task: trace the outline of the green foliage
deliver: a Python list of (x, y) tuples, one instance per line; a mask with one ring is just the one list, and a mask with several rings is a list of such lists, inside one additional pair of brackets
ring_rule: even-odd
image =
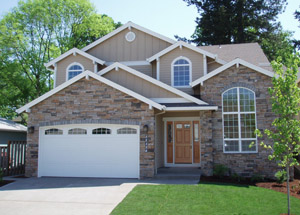
[(293, 53), (293, 43), (290, 32), (283, 31), (280, 23), (276, 23), (277, 15), (283, 12), (287, 2), (286, 0), (262, 0), (260, 1), (252, 0), (188, 0), (182, 0), (188, 3), (188, 5), (193, 5), (197, 8), (199, 15), (196, 19), (196, 28), (190, 40), (176, 36), (179, 39), (195, 43), (198, 45), (213, 45), (237, 43), (258, 42), (262, 47), (265, 53), (270, 61), (275, 60), (280, 54), (280, 49), (289, 50)]
[(251, 182), (255, 183), (258, 182), (263, 182), (264, 181), (264, 177), (262, 175), (258, 174), (253, 174), (251, 178)]
[(53, 82), (53, 72), (46, 69), (44, 63), (48, 62), (52, 59), (57, 57), (66, 51), (74, 47), (81, 48), (115, 29), (121, 23), (114, 23), (113, 19), (105, 15), (97, 14), (93, 6), (89, 0), (29, 0), (25, 1), (19, 1), (18, 6), (14, 8), (0, 20), (0, 98), (1, 102), (0, 109), (0, 116), (5, 117), (10, 119), (16, 116), (14, 112), (16, 109), (48, 91), (52, 88)]
[[(299, 164), (296, 158), (300, 152), (300, 122), (297, 118), (300, 111), (300, 89), (297, 84), (297, 80), (298, 68), (300, 64), (300, 59), (298, 54), (286, 56), (285, 65), (282, 64), (282, 60), (280, 57), (277, 62), (272, 62), (273, 70), (275, 71), (275, 75), (272, 80), (273, 86), (269, 91), (272, 103), (272, 110), (277, 116), (272, 124), (272, 130), (266, 129), (264, 131), (265, 135), (273, 142), (269, 143), (261, 142), (261, 146), (272, 151), (268, 158), (271, 160), (276, 160), (278, 165), (286, 169), (286, 173), (288, 204), (288, 214), (290, 214), (289, 179), (289, 175), (290, 167)], [(257, 137), (262, 137), (262, 133), (258, 130), (256, 130)]]
[(284, 170), (280, 170), (282, 171), (277, 171), (275, 174), (276, 179), (277, 183), (281, 184), (285, 182), (287, 179), (287, 172)]
[(229, 170), (225, 165), (219, 164), (215, 164), (213, 168), (213, 175), (218, 177), (221, 178), (227, 175)]

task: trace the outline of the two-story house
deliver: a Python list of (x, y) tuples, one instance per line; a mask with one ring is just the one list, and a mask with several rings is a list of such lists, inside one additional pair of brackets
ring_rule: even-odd
[[(54, 89), (17, 110), (18, 113), (27, 112), (29, 116), (28, 123), (29, 128), (26, 167), (26, 176), (110, 177), (127, 178), (146, 178), (153, 177), (159, 167), (201, 167), (202, 174), (211, 176), (214, 164), (222, 164), (230, 168), (232, 172), (245, 176), (256, 174), (272, 177), (276, 168), (276, 163), (268, 161), (268, 152), (259, 146), (254, 130), (270, 128), (274, 117), (272, 113), (268, 88), (272, 86), (271, 79), (274, 74), (267, 59), (259, 45), (255, 43), (215, 46), (206, 46), (196, 47), (181, 41), (176, 41), (135, 24), (129, 22), (80, 50), (73, 48), (45, 65), (50, 70), (54, 70)], [(255, 143), (253, 147), (249, 147), (251, 142)]]

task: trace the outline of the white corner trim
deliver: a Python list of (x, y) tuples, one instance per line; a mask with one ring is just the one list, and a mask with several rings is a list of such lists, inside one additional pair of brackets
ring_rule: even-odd
[(129, 21), (129, 22), (111, 32), (97, 40), (87, 46), (82, 49), (82, 51), (86, 51), (94, 47), (99, 44), (115, 35), (124, 30), (130, 28), (134, 28), (148, 34), (172, 44), (176, 42), (176, 41), (172, 39), (157, 33), (145, 28), (134, 23)]
[(182, 91), (168, 85), (151, 77), (140, 72), (124, 65), (118, 62), (115, 63), (109, 66), (98, 72), (99, 75), (102, 76), (108, 72), (118, 67), (130, 73), (154, 84), (173, 93), (197, 104), (202, 105), (207, 105), (207, 103), (203, 101), (185, 93)]
[(57, 87), (56, 86), (57, 72), (57, 63), (55, 63), (54, 66), (54, 84), (53, 88)]
[(206, 55), (203, 55), (203, 67), (204, 75), (207, 75), (207, 59)]
[[(181, 56), (176, 58), (172, 61), (171, 66), (171, 86), (175, 88), (190, 88), (190, 84), (192, 83), (192, 63), (190, 59), (184, 56)], [(177, 60), (181, 60), (179, 59), (183, 59), (187, 61), (188, 61), (190, 69), (189, 72), (189, 85), (187, 86), (174, 86), (174, 65)]]
[(178, 41), (178, 42), (174, 44), (159, 52), (151, 57), (147, 59), (145, 59), (149, 62), (151, 62), (160, 57), (164, 55), (178, 47), (183, 47), (187, 48), (196, 52), (207, 56), (216, 60), (216, 62), (217, 62), (223, 65), (224, 63), (225, 65), (226, 61), (219, 59), (218, 59), (217, 55), (211, 53), (200, 48), (184, 42), (182, 41)]
[(160, 110), (166, 109), (165, 108), (165, 106), (159, 104), (145, 97), (130, 90), (111, 81), (92, 72), (88, 70), (84, 72), (69, 80), (55, 88), (41, 96), (25, 105), (22, 107), (16, 110), (17, 113), (21, 113), (25, 111), (30, 109), (33, 106), (53, 95), (67, 87), (81, 79), (86, 77), (87, 76), (91, 77), (99, 81), (116, 89), (135, 98), (152, 106)]
[[(152, 64), (147, 61), (120, 61), (119, 63), (123, 64), (127, 66), (147, 66)], [(114, 63), (116, 62), (105, 62), (105, 65), (109, 66), (113, 64)]]
[(69, 68), (74, 65), (78, 65), (82, 67), (82, 71), (84, 72), (85, 71), (84, 66), (80, 63), (76, 62), (72, 62), (74, 63), (69, 64), (67, 68), (66, 69), (66, 76), (65, 80), (68, 81), (68, 78)]
[(160, 78), (160, 60), (158, 57), (156, 60), (156, 78), (159, 82)]
[(74, 55), (74, 54), (78, 53), (78, 54), (83, 56), (89, 59), (102, 65), (104, 65), (105, 61), (104, 61), (93, 56), (87, 53), (76, 48), (73, 48), (71, 49), (58, 57), (45, 64), (43, 64), (47, 67), (48, 67), (60, 61), (66, 57), (72, 54)]
[(218, 68), (204, 76), (192, 82), (192, 87), (196, 86), (196, 85), (200, 84), (214, 76), (235, 65), (237, 66), (241, 64), (242, 65), (247, 67), (251, 69), (261, 73), (270, 77), (274, 77), (274, 73), (252, 64), (239, 58), (236, 58), (236, 59)]
[(164, 110), (169, 111), (193, 111), (208, 110), (218, 110), (218, 106), (196, 106), (194, 107), (166, 107), (166, 109)]
[(149, 98), (152, 100), (158, 103), (189, 103), (192, 102), (184, 98)]

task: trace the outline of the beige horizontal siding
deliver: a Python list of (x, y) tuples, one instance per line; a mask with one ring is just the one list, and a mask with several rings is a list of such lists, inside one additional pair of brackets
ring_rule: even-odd
[[(169, 85), (171, 85), (171, 81), (172, 63), (175, 59), (181, 56), (187, 58), (191, 61), (192, 65), (192, 81), (193, 81), (203, 76), (203, 55), (192, 50), (182, 47), (181, 51), (179, 47), (164, 55), (160, 58), (160, 81), (161, 81)], [(191, 88), (177, 88), (189, 94), (193, 94), (193, 89)]]
[(222, 65), (216, 62), (212, 62), (208, 64), (207, 67), (207, 71), (208, 73), (220, 67), (221, 65), (222, 67)]
[(57, 63), (56, 83), (56, 86), (58, 86), (66, 81), (66, 71), (69, 65), (75, 62), (79, 63), (84, 67), (84, 71), (87, 70), (94, 72), (94, 66), (93, 62), (89, 59), (78, 54), (76, 56), (72, 55), (70, 55)]
[(98, 58), (108, 62), (133, 61), (144, 61), (155, 54), (171, 45), (171, 44), (167, 42), (152, 36), (136, 29), (133, 28), (130, 30), (136, 34), (136, 38), (133, 42), (129, 42), (125, 39), (125, 35), (129, 32), (128, 28), (122, 31), (110, 38), (96, 46), (87, 51), (90, 54)]
[(152, 77), (152, 65), (142, 65), (140, 66), (129, 66), (132, 68), (142, 73), (151, 77)]
[(179, 97), (179, 96), (158, 86), (151, 83), (127, 72), (121, 69), (118, 70), (120, 71), (113, 70), (105, 74), (104, 77), (131, 90), (148, 98), (175, 98)]

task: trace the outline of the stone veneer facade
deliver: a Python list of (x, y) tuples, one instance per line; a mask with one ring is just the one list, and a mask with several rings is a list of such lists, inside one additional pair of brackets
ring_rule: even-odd
[[(29, 133), (27, 137), (28, 142), (27, 147), (25, 175), (30, 177), (37, 176), (38, 160), (39, 134), (39, 127), (47, 125), (74, 124), (85, 123), (125, 124), (140, 125), (140, 178), (150, 178), (154, 176), (154, 128), (155, 124), (154, 111), (149, 109), (149, 105), (142, 102), (122, 92), (104, 84), (90, 77), (90, 80), (82, 79), (78, 81), (43, 101), (32, 107), (29, 114), (28, 127), (34, 126), (34, 133)], [(145, 140), (146, 134), (143, 130), (144, 125), (149, 125), (148, 136), (148, 152), (145, 152)]]
[(271, 108), (270, 97), (267, 89), (272, 86), (271, 78), (258, 72), (256, 72), (248, 68), (240, 66), (240, 68), (232, 67), (205, 81), (203, 85), (200, 88), (201, 99), (209, 103), (209, 104), (218, 106), (218, 110), (211, 112), (211, 116), (204, 112), (200, 118), (206, 126), (204, 126), (208, 133), (202, 132), (204, 136), (201, 138), (206, 140), (201, 144), (201, 154), (202, 156), (201, 165), (203, 173), (207, 175), (212, 175), (213, 164), (222, 164), (230, 168), (232, 172), (244, 176), (249, 177), (255, 174), (273, 178), (275, 172), (279, 169), (274, 161), (269, 161), (268, 158), (270, 151), (266, 150), (259, 146), (260, 141), (268, 142), (268, 140), (264, 138), (258, 138), (258, 153), (223, 153), (223, 138), (222, 115), (222, 93), (228, 89), (235, 87), (243, 87), (248, 88), (254, 91), (256, 96), (256, 116), (257, 128), (261, 130), (270, 129), (275, 116), (272, 112)]

